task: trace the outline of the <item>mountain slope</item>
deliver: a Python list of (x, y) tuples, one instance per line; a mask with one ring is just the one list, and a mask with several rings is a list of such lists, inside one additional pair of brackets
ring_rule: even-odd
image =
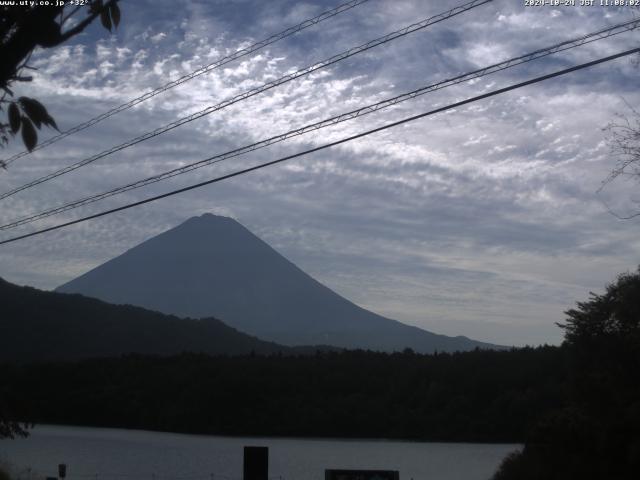
[(21, 362), (55, 360), (67, 360), (94, 357), (116, 356), (129, 353), (164, 355), (178, 354), (184, 351), (231, 355), (257, 353), (292, 352), (290, 348), (263, 341), (240, 332), (213, 318), (197, 320), (179, 318), (128, 305), (118, 306), (82, 296), (40, 291), (34, 288), (17, 286), (0, 279), (0, 304), (3, 312), (0, 321), (0, 361), (17, 361)]
[(80, 293), (113, 303), (137, 305), (166, 313), (197, 318), (213, 316), (238, 329), (256, 336), (288, 345), (324, 344), (349, 348), (367, 348), (379, 350), (400, 350), (408, 347), (420, 352), (467, 350), (477, 347), (492, 347), (463, 337), (449, 337), (435, 334), (388, 319), (359, 307), (313, 279), (233, 219), (206, 214), (188, 220), (181, 225), (148, 240), (59, 288), (59, 292)]

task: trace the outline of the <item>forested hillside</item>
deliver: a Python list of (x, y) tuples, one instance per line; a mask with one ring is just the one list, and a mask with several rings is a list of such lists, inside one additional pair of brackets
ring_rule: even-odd
[(565, 396), (565, 351), (556, 347), (504, 351), (477, 351), (454, 354), (419, 355), (410, 352), (391, 354), (358, 351), (290, 357), (279, 355), (266, 356), (218, 357), (188, 354), (167, 358), (132, 356), (116, 359), (95, 359), (81, 362), (0, 367), (0, 383), (13, 394), (16, 418), (28, 418), (37, 422), (118, 427), (211, 434), (401, 438), (455, 441), (476, 441), (505, 442), (522, 441), (529, 426), (550, 410), (561, 407)]
[(0, 279), (0, 303), (3, 312), (0, 321), (0, 361), (46, 361), (95, 357), (115, 356), (134, 352), (144, 354), (173, 355), (186, 351), (213, 354), (245, 354), (253, 351), (258, 353), (289, 352), (291, 348), (263, 341), (240, 332), (213, 318), (198, 320), (180, 318), (126, 305), (118, 306), (82, 296), (41, 291), (30, 287), (20, 287)]

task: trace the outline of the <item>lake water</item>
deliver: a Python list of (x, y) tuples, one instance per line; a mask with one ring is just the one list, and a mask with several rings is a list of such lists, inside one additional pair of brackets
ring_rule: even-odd
[(58, 463), (66, 463), (68, 467), (67, 480), (233, 480), (242, 478), (243, 445), (269, 446), (269, 476), (275, 480), (324, 480), (324, 470), (328, 468), (400, 470), (400, 480), (485, 480), (489, 478), (506, 455), (520, 446), (511, 444), (495, 444), (427, 443), (378, 440), (348, 440), (281, 438), (249, 438), (189, 435), (128, 430), (55, 426), (37, 426), (28, 439), (0, 440), (0, 461), (9, 462), (17, 476), (23, 480), (45, 476), (56, 476)]

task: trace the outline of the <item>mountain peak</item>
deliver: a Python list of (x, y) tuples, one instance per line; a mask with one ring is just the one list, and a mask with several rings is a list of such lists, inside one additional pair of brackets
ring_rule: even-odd
[(187, 220), (188, 221), (194, 220), (198, 221), (215, 222), (232, 222), (239, 223), (234, 219), (227, 216), (218, 215), (211, 213), (207, 212), (202, 214), (199, 216), (194, 216)]
[(214, 226), (221, 226), (235, 224), (241, 225), (236, 220), (230, 217), (218, 215), (211, 213), (205, 213), (198, 216), (191, 217), (171, 230), (179, 229), (187, 225)]

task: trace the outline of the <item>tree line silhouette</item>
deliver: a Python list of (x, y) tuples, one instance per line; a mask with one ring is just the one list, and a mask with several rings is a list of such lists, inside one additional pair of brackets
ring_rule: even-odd
[(563, 404), (566, 375), (566, 350), (556, 347), (541, 347), (502, 351), (474, 351), (465, 353), (421, 355), (409, 351), (391, 354), (362, 351), (330, 352), (295, 356), (275, 355), (213, 356), (187, 353), (169, 357), (130, 355), (124, 357), (25, 365), (5, 364), (0, 367), (0, 376), (5, 387), (15, 392), (13, 410), (17, 416), (41, 423), (104, 426), (195, 433), (243, 435), (353, 437), (379, 437), (450, 441), (510, 442), (523, 440), (525, 433), (534, 420)]

